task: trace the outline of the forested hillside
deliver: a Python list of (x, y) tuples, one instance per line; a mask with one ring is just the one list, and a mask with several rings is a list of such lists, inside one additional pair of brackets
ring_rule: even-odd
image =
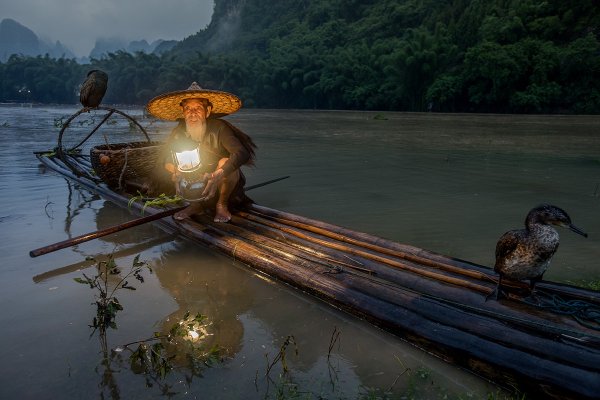
[(112, 103), (144, 104), (149, 98), (166, 91), (185, 88), (194, 80), (207, 88), (227, 90), (240, 95), (246, 107), (281, 108), (363, 109), (374, 110), (600, 114), (600, 3), (596, 0), (323, 0), (216, 0), (212, 24), (178, 44), (172, 51), (162, 55), (116, 53), (82, 66), (68, 60), (14, 56), (0, 66), (0, 101), (21, 100), (48, 102), (76, 102), (77, 85), (91, 68), (100, 68), (110, 73), (109, 90), (104, 101)]

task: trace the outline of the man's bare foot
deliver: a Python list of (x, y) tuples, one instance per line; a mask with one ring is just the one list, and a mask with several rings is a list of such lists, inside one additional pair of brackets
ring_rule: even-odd
[(174, 214), (174, 218), (177, 220), (182, 220), (187, 218), (191, 216), (191, 215), (198, 214), (202, 213), (204, 210), (201, 204), (193, 204), (195, 203), (191, 204), (186, 208)]
[(228, 209), (227, 205), (225, 204), (218, 203), (216, 204), (214, 222), (226, 222), (230, 221), (232, 216)]

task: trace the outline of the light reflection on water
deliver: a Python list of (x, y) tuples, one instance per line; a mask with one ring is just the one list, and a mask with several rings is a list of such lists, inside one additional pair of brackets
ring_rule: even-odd
[[(128, 266), (136, 254), (149, 261), (155, 272), (137, 291), (118, 296), (125, 309), (117, 318), (118, 330), (108, 332), (112, 347), (162, 331), (187, 311), (205, 313), (212, 321), (213, 342), (227, 349), (231, 359), (222, 365), (207, 369), (186, 388), (179, 375), (169, 378), (175, 389), (198, 397), (251, 398), (275, 397), (278, 390), (310, 391), (331, 398), (356, 398), (369, 387), (388, 389), (406, 368), (411, 369), (394, 384), (395, 393), (417, 393), (430, 398), (472, 393), (478, 398), (496, 387), (431, 357), (391, 336), (280, 284), (259, 279), (252, 270), (199, 246), (172, 237), (148, 224), (34, 259), (27, 257), (31, 249), (129, 220), (128, 212), (39, 167), (31, 152), (53, 148), (58, 134), (53, 120), (76, 112), (76, 108), (38, 108), (0, 107), (0, 202), (0, 250), (4, 259), (0, 267), (0, 289), (3, 364), (0, 368), (0, 398), (31, 397), (115, 397), (103, 383), (99, 345), (87, 326), (94, 314), (92, 290), (71, 280), (95, 270), (83, 261), (86, 255), (116, 254), (118, 264)], [(600, 233), (600, 117), (451, 115), (384, 113), (385, 120), (374, 119), (375, 113), (245, 110), (228, 118), (251, 135), (259, 145), (257, 166), (246, 171), (249, 185), (285, 175), (292, 178), (248, 193), (260, 204), (352, 228), (491, 266), (496, 240), (505, 230), (520, 227), (528, 210), (540, 202), (551, 202), (566, 209), (575, 223), (590, 234), (588, 240), (561, 230), (561, 246), (546, 277), (556, 280), (600, 279), (598, 238)], [(297, 389), (279, 382), (280, 365), (270, 383), (262, 376), (287, 336), (293, 334), (298, 346), (298, 357), (288, 350), (288, 364)], [(161, 397), (157, 389), (146, 389), (142, 378), (131, 373), (125, 364), (113, 372), (121, 398)], [(342, 332), (328, 363), (328, 349), (334, 327)], [(158, 140), (171, 124), (152, 124), (152, 137)], [(127, 110), (138, 117), (141, 110)]]

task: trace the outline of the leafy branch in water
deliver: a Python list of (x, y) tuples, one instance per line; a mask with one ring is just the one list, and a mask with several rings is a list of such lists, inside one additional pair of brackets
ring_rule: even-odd
[[(90, 277), (83, 273), (83, 278), (73, 278), (78, 283), (89, 285), (91, 289), (96, 289), (98, 293), (96, 300), (97, 313), (93, 320), (91, 327), (104, 331), (109, 327), (115, 329), (117, 328), (115, 320), (117, 312), (124, 310), (114, 293), (121, 289), (135, 290), (137, 289), (129, 284), (129, 279), (134, 278), (143, 284), (144, 280), (142, 274), (143, 270), (147, 270), (152, 273), (151, 267), (144, 261), (140, 261), (140, 254), (134, 258), (130, 271), (124, 276), (120, 277), (121, 271), (117, 265), (112, 254), (107, 261), (97, 261), (93, 258), (86, 258), (97, 263), (97, 267), (98, 273), (94, 277)], [(116, 284), (110, 282), (109, 276), (119, 276), (118, 280)]]
[[(185, 353), (188, 366), (192, 371), (194, 375), (198, 375), (202, 367), (211, 365), (221, 359), (221, 350), (217, 345), (205, 351), (201, 343), (210, 335), (207, 329), (209, 325), (207, 317), (199, 313), (195, 315), (186, 312), (185, 316), (171, 327), (166, 335), (156, 332), (152, 338), (125, 344), (119, 351), (126, 349), (132, 352), (129, 358), (132, 371), (164, 379), (168, 372), (174, 368), (173, 362), (177, 355), (169, 355), (169, 346)], [(138, 345), (135, 351), (130, 347)]]
[(133, 278), (142, 283), (144, 283), (143, 270), (153, 271), (146, 261), (140, 261), (140, 255), (135, 256), (129, 271), (124, 275), (111, 254), (107, 260), (98, 262), (93, 258), (87, 258), (97, 263), (97, 274), (91, 277), (83, 273), (83, 278), (73, 278), (76, 282), (87, 285), (96, 292), (96, 314), (90, 327), (94, 328), (92, 334), (98, 330), (104, 357), (102, 365), (106, 366), (104, 376), (114, 386), (110, 364), (115, 357), (121, 362), (120, 354), (125, 350), (130, 351), (129, 362), (131, 372), (145, 374), (147, 387), (152, 387), (154, 381), (164, 393), (171, 393), (171, 385), (161, 382), (175, 367), (176, 354), (185, 354), (186, 364), (182, 366), (191, 370), (193, 376), (200, 375), (203, 368), (221, 360), (222, 349), (218, 346), (213, 346), (206, 350), (204, 344), (204, 339), (211, 335), (208, 330), (210, 324), (206, 316), (199, 313), (193, 315), (189, 312), (185, 313), (184, 317), (173, 325), (166, 334), (155, 332), (152, 337), (122, 345), (109, 352), (106, 333), (108, 328), (117, 329), (116, 316), (123, 308), (116, 295), (120, 289), (137, 290), (128, 282)]

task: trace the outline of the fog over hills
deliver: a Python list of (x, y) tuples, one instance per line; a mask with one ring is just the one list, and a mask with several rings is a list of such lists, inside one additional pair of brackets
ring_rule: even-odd
[(13, 54), (20, 54), (30, 56), (34, 56), (47, 54), (51, 57), (56, 58), (64, 57), (69, 58), (75, 58), (74, 54), (59, 41), (52, 43), (41, 39), (30, 29), (11, 19), (3, 19), (0, 23), (0, 61), (4, 62)]
[(59, 41), (53, 42), (42, 39), (31, 29), (12, 19), (7, 18), (0, 21), (0, 62), (6, 62), (12, 54), (19, 54), (27, 56), (35, 56), (48, 54), (52, 58), (76, 58), (80, 62), (86, 62), (91, 58), (101, 58), (106, 55), (120, 50), (132, 53), (140, 51), (147, 53), (161, 53), (167, 51), (179, 42), (172, 40), (166, 41), (161, 39), (148, 43), (145, 39), (129, 42), (115, 38), (98, 38), (93, 48), (88, 57), (77, 58), (72, 51), (65, 46)]
[(119, 50), (125, 51), (131, 53), (140, 52), (149, 53), (155, 53), (159, 54), (169, 50), (179, 42), (172, 39), (168, 41), (160, 39), (149, 43), (144, 39), (127, 43), (126, 41), (114, 38), (100, 38), (96, 40), (95, 45), (89, 55), (89, 58), (101, 58), (109, 53), (113, 53)]

